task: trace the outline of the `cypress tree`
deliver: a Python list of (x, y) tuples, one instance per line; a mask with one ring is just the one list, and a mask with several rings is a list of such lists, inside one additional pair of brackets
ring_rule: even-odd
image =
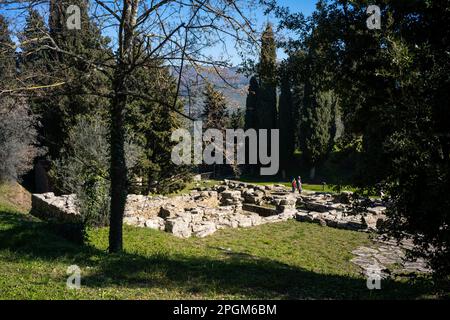
[[(35, 10), (30, 10), (27, 17), (25, 29), (20, 38), (22, 51), (20, 70), (26, 77), (31, 85), (46, 85), (59, 84), (54, 88), (47, 90), (45, 95), (36, 95), (29, 98), (29, 102), (34, 112), (40, 116), (42, 124), (40, 135), (42, 139), (42, 143), (47, 149), (52, 160), (60, 157), (62, 149), (66, 148), (65, 142), (71, 127), (75, 125), (76, 116), (98, 113), (107, 114), (108, 100), (97, 94), (92, 96), (92, 92), (101, 92), (108, 82), (106, 75), (95, 69), (90, 67), (90, 62), (103, 59), (107, 53), (104, 49), (106, 41), (101, 35), (97, 27), (90, 23), (87, 13), (87, 2), (83, 0), (73, 1), (53, 1), (49, 2), (51, 8), (48, 29), (43, 19)], [(82, 30), (67, 30), (66, 23), (66, 10), (68, 6), (73, 4), (78, 5), (81, 10)], [(45, 32), (49, 33), (59, 48), (72, 54), (68, 55), (49, 49), (49, 51), (41, 48), (45, 45), (54, 46), (42, 36)], [(77, 56), (85, 57), (82, 61)]]
[(294, 128), (293, 105), (292, 86), (290, 76), (287, 70), (286, 64), (281, 70), (279, 109), (279, 121), (278, 125), (280, 132), (280, 164), (282, 169), (285, 171), (291, 162), (293, 153), (295, 148), (295, 132)]
[(336, 97), (332, 91), (314, 91), (313, 85), (310, 81), (306, 81), (305, 87), (304, 102), (301, 112), (301, 118), (300, 131), (301, 129), (300, 139), (301, 149), (305, 160), (310, 166), (310, 178), (312, 181), (315, 177), (316, 167), (320, 162), (326, 158), (330, 150), (330, 146), (333, 142), (332, 129), (333, 112), (335, 111), (337, 101)]
[(12, 81), (13, 81), (15, 73), (16, 73), (15, 68), (16, 63), (15, 59), (15, 55), (14, 44), (11, 39), (10, 32), (8, 28), (8, 24), (4, 16), (0, 15), (0, 86), (3, 88)]
[(258, 108), (257, 100), (259, 92), (259, 84), (257, 79), (254, 75), (252, 78), (251, 76), (246, 102), (245, 121), (245, 129), (254, 129), (258, 128), (257, 115), (257, 106)]
[(258, 105), (257, 109), (258, 127), (260, 129), (271, 129), (276, 128), (277, 122), (277, 81), (276, 58), (276, 45), (272, 25), (268, 24), (262, 35), (260, 60), (258, 70), (260, 85), (259, 93), (257, 97)]

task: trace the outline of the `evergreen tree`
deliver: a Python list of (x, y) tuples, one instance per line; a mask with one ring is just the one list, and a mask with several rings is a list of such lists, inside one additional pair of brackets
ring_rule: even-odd
[(246, 101), (245, 122), (245, 130), (252, 129), (258, 129), (257, 109), (258, 105), (257, 102), (259, 91), (259, 84), (257, 79), (255, 76), (251, 77)]
[[(75, 120), (78, 115), (100, 113), (107, 115), (108, 99), (101, 97), (101, 93), (108, 83), (107, 76), (102, 72), (90, 67), (91, 62), (104, 59), (108, 53), (104, 48), (107, 40), (102, 37), (99, 30), (90, 22), (87, 13), (87, 1), (80, 0), (75, 3), (71, 1), (51, 1), (51, 10), (48, 30), (42, 17), (34, 10), (30, 10), (26, 19), (25, 29), (20, 38), (22, 48), (20, 71), (30, 85), (52, 86), (45, 95), (37, 95), (30, 97), (29, 102), (34, 112), (39, 115), (42, 123), (40, 134), (44, 146), (48, 149), (50, 158), (55, 159), (59, 158), (61, 150), (66, 147), (65, 142), (71, 127), (75, 124)], [(74, 3), (81, 8), (82, 30), (66, 30), (66, 8)], [(61, 52), (45, 48), (55, 46), (42, 35), (49, 33)], [(86, 58), (81, 60), (77, 57), (82, 56)], [(68, 55), (62, 52), (71, 52)], [(98, 94), (92, 95), (94, 91)]]
[(204, 94), (205, 96), (204, 106), (202, 114), (203, 124), (204, 128), (207, 129), (211, 128), (214, 129), (222, 130), (226, 129), (226, 127), (228, 120), (227, 106), (226, 101), (224, 95), (215, 89), (212, 85), (208, 83), (205, 88)]
[(15, 55), (14, 43), (12, 42), (10, 32), (8, 28), (8, 24), (4, 16), (0, 14), (0, 88), (7, 88), (7, 85), (11, 85), (14, 81), (14, 77), (16, 72), (15, 67), (16, 66)]
[[(131, 98), (127, 106), (127, 115), (126, 120), (128, 129), (133, 135), (144, 150), (143, 157), (131, 175), (142, 179), (145, 187), (144, 193), (155, 192), (164, 194), (173, 192), (184, 187), (190, 176), (188, 166), (176, 166), (171, 160), (171, 152), (174, 144), (171, 140), (171, 133), (182, 126), (182, 122), (178, 114), (171, 110), (167, 105), (174, 105), (176, 98), (176, 84), (168, 69), (155, 61), (153, 68), (149, 69), (142, 69), (133, 76), (133, 84), (137, 92), (147, 92), (152, 96), (152, 100), (140, 98)], [(176, 106), (181, 113), (183, 107), (183, 101), (178, 101)]]
[[(19, 38), (21, 47), (21, 52), (19, 62), (19, 67), (22, 77), (26, 79), (25, 84), (29, 86), (38, 85), (44, 86), (53, 84), (58, 77), (55, 76), (54, 61), (54, 53), (49, 50), (41, 49), (46, 45), (52, 44), (44, 39), (42, 35), (49, 32), (42, 16), (36, 10), (30, 9), (26, 18), (24, 30)], [(45, 147), (53, 157), (55, 159), (62, 147), (65, 138), (62, 134), (63, 130), (63, 115), (61, 110), (55, 106), (55, 100), (46, 95), (33, 95), (28, 98), (28, 102), (32, 110), (39, 118), (42, 125), (39, 129), (39, 134), (40, 144)], [(55, 90), (61, 92), (59, 88)]]
[[(290, 27), (302, 37), (296, 41), (299, 50), (322, 48), (321, 54), (312, 56), (310, 65), (314, 64), (314, 74), (327, 74), (313, 84), (322, 91), (332, 83), (339, 97), (345, 123), (346, 136), (353, 139), (350, 144), (361, 159), (354, 183), (364, 191), (371, 192), (382, 191), (389, 198), (390, 204), (387, 213), (389, 221), (385, 230), (398, 239), (412, 238), (416, 246), (410, 253), (415, 257), (426, 258), (439, 278), (446, 281), (447, 289), (450, 271), (450, 229), (448, 191), (450, 184), (450, 115), (448, 111), (449, 89), (449, 40), (450, 9), (447, 1), (414, 1), (410, 2), (386, 0), (381, 2), (382, 30), (369, 30), (364, 23), (367, 19), (367, 1), (336, 1), (319, 1), (318, 9), (305, 29), (305, 23), (295, 15), (285, 14), (282, 24)], [(312, 88), (308, 88), (305, 107), (314, 105)], [(309, 34), (314, 34), (314, 44), (309, 39)], [(333, 101), (328, 96), (322, 101)]]
[(272, 25), (268, 24), (262, 35), (261, 42), (261, 49), (260, 60), (258, 68), (258, 72), (260, 87), (257, 98), (257, 110), (256, 110), (258, 121), (258, 129), (271, 129), (276, 128), (277, 122), (277, 81), (276, 58), (276, 45)]
[(316, 166), (324, 160), (330, 151), (333, 142), (332, 129), (333, 112), (335, 111), (336, 98), (332, 91), (318, 91), (314, 92), (313, 86), (309, 80), (305, 85), (304, 103), (302, 108), (300, 130), (300, 140), (303, 157), (310, 166), (310, 178), (312, 181), (315, 177)]
[(229, 127), (235, 129), (244, 129), (245, 125), (245, 122), (244, 113), (242, 109), (236, 109), (236, 110), (232, 112), (229, 116)]
[[(225, 137), (225, 131), (229, 121), (226, 101), (224, 95), (220, 92), (215, 89), (212, 85), (208, 83), (205, 88), (204, 95), (205, 95), (204, 108), (202, 114), (203, 124), (204, 130), (211, 129), (216, 129), (222, 131), (223, 137)], [(223, 172), (225, 165), (219, 165), (215, 164), (211, 166), (215, 176)], [(225, 155), (225, 144), (220, 144), (216, 141), (211, 141), (215, 145), (215, 149), (221, 151)]]
[(290, 75), (287, 69), (287, 65), (284, 65), (279, 72), (281, 72), (279, 108), (279, 121), (278, 125), (280, 132), (280, 164), (282, 170), (286, 170), (291, 162), (295, 147), (295, 138), (296, 132), (294, 128), (293, 99), (292, 92)]

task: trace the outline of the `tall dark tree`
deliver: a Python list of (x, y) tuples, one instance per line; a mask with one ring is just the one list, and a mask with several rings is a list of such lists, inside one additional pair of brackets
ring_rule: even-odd
[[(21, 49), (19, 64), (19, 68), (22, 76), (26, 79), (25, 84), (31, 86), (37, 84), (43, 86), (50, 85), (57, 76), (53, 73), (55, 65), (60, 64), (55, 61), (55, 54), (49, 50), (44, 49), (46, 45), (51, 45), (43, 36), (43, 33), (48, 33), (49, 31), (43, 17), (39, 14), (37, 10), (30, 9), (26, 18), (25, 28), (19, 38)], [(35, 95), (28, 98), (28, 102), (32, 110), (39, 118), (42, 125), (39, 129), (39, 134), (40, 144), (46, 147), (51, 158), (56, 159), (63, 146), (65, 136), (62, 134), (64, 130), (63, 112), (55, 100), (47, 96)], [(64, 98), (58, 96), (58, 100)]]
[[(106, 116), (108, 100), (98, 95), (88, 95), (94, 89), (100, 91), (107, 85), (108, 80), (105, 74), (95, 69), (90, 68), (90, 64), (105, 58), (106, 52), (104, 45), (106, 41), (100, 34), (99, 30), (90, 22), (87, 13), (87, 2), (80, 0), (78, 2), (68, 1), (51, 1), (51, 8), (48, 27), (36, 10), (29, 10), (24, 31), (20, 36), (21, 48), (20, 70), (28, 85), (51, 86), (52, 92), (47, 95), (36, 95), (29, 98), (29, 102), (34, 112), (39, 115), (43, 126), (40, 131), (41, 143), (48, 149), (51, 160), (58, 158), (62, 149), (66, 147), (65, 142), (70, 128), (74, 125), (77, 116), (82, 114), (97, 113), (100, 109)], [(76, 3), (80, 8), (83, 31), (77, 30), (67, 30), (66, 21), (66, 7)], [(84, 56), (85, 60), (80, 60), (77, 56)], [(51, 42), (46, 35), (51, 35)]]
[(165, 103), (176, 104), (176, 108), (181, 112), (183, 108), (183, 101), (176, 101), (176, 84), (168, 69), (159, 62), (155, 61), (152, 67), (140, 70), (134, 75), (132, 81), (136, 90), (140, 92), (149, 92), (149, 98), (130, 98), (127, 107), (126, 123), (128, 131), (132, 133), (133, 137), (144, 150), (144, 157), (140, 161), (134, 172), (130, 172), (130, 180), (134, 181), (133, 177), (140, 178), (146, 187), (142, 190), (146, 193), (155, 192), (164, 194), (173, 192), (183, 187), (190, 176), (187, 166), (176, 166), (171, 160), (171, 151), (174, 144), (171, 140), (171, 133), (183, 125), (179, 115), (171, 109), (167, 107)]
[(330, 146), (333, 142), (333, 138), (331, 134), (332, 128), (333, 113), (336, 101), (332, 91), (318, 91), (314, 92), (313, 86), (308, 80), (305, 85), (304, 103), (302, 108), (300, 130), (300, 140), (303, 157), (310, 166), (310, 179), (314, 180), (317, 165), (325, 159), (330, 150)]
[(262, 35), (261, 42), (261, 50), (260, 59), (258, 67), (258, 74), (260, 87), (257, 98), (257, 109), (256, 111), (258, 120), (258, 128), (263, 129), (271, 129), (276, 128), (277, 122), (277, 76), (276, 53), (276, 45), (272, 25), (268, 24)]
[(2, 15), (0, 15), (0, 84), (5, 88), (7, 83), (11, 83), (14, 79), (15, 74), (16, 72), (15, 68), (16, 64), (15, 53), (15, 46), (11, 38), (11, 36), (6, 18)]
[(286, 170), (292, 159), (295, 147), (295, 137), (296, 133), (294, 123), (293, 103), (291, 75), (288, 71), (288, 66), (284, 65), (280, 70), (280, 89), (279, 108), (278, 127), (280, 131), (280, 163), (282, 170)]
[(246, 102), (245, 121), (245, 129), (258, 129), (257, 109), (258, 105), (259, 85), (257, 78), (254, 76), (251, 77), (248, 91)]
[[(205, 88), (204, 95), (205, 96), (204, 107), (202, 114), (203, 126), (205, 130), (210, 129), (216, 129), (221, 131), (225, 138), (225, 131), (229, 122), (226, 99), (224, 95), (220, 92), (215, 89), (212, 85), (208, 83)], [(220, 165), (214, 164), (211, 169), (212, 169), (215, 175), (220, 174), (224, 169), (224, 165)], [(216, 150), (221, 150), (225, 155), (225, 146), (218, 141), (211, 141), (215, 146)]]

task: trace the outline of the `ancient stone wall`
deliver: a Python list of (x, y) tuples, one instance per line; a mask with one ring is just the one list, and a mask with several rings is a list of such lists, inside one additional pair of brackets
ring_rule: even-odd
[[(244, 228), (293, 219), (302, 222), (318, 223), (323, 226), (363, 231), (375, 231), (385, 218), (383, 213), (386, 208), (376, 201), (372, 201), (367, 211), (363, 213), (354, 214), (348, 194), (340, 196), (320, 193), (308, 193), (302, 194), (292, 193), (284, 187), (279, 185), (271, 186), (261, 186), (226, 180), (221, 184), (216, 186), (209, 190), (202, 190), (194, 191), (189, 194), (172, 197), (156, 196), (128, 195), (124, 219), (124, 223), (135, 226), (155, 229), (169, 232), (179, 237), (186, 238), (191, 236), (204, 237), (224, 228)], [(33, 214), (44, 219), (62, 221), (76, 221), (79, 217), (75, 203), (75, 195), (57, 197), (52, 193), (33, 195)]]

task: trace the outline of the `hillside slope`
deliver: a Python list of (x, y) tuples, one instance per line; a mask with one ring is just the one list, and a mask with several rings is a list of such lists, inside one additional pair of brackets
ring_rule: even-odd
[(6, 206), (18, 210), (22, 212), (28, 212), (31, 208), (31, 194), (17, 182), (9, 182), (5, 183), (0, 183), (0, 205)]

